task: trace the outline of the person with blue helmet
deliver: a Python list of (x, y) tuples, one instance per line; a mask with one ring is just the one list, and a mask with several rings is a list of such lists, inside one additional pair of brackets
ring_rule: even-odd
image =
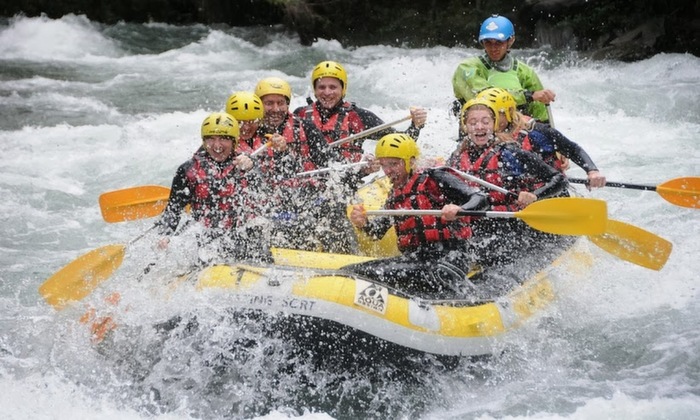
[(515, 31), (512, 22), (504, 16), (493, 15), (482, 22), (478, 40), (485, 50), (485, 54), (468, 58), (460, 63), (454, 73), (452, 81), (454, 93), (460, 105), (473, 98), (481, 91), (488, 88), (495, 87), (506, 89), (515, 99), (519, 110), (525, 114), (533, 117), (542, 122), (548, 122), (549, 118), (545, 106), (554, 100), (556, 95), (552, 90), (544, 88), (537, 74), (530, 66), (510, 55), (510, 49), (515, 41)]

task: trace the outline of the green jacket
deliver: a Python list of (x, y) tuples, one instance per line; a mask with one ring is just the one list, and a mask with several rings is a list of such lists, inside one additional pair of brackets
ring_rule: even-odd
[(498, 87), (508, 90), (513, 96), (520, 110), (542, 122), (548, 122), (548, 115), (544, 104), (534, 101), (528, 103), (524, 91), (532, 92), (544, 89), (542, 84), (534, 70), (523, 62), (513, 58), (510, 69), (503, 71), (498, 69), (485, 54), (478, 57), (471, 57), (461, 62), (454, 73), (452, 81), (454, 94), (460, 101), (465, 102), (473, 97), (482, 90), (492, 87)]

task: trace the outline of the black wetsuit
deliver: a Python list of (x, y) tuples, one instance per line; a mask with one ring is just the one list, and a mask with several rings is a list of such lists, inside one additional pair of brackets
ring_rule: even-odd
[(215, 162), (205, 151), (200, 150), (189, 160), (179, 167), (173, 179), (169, 200), (165, 210), (157, 224), (161, 235), (170, 235), (174, 234), (180, 222), (182, 214), (189, 204), (191, 210), (192, 218), (205, 226), (207, 232), (198, 238), (200, 247), (216, 240), (221, 242), (222, 257), (242, 259), (257, 259), (268, 261), (272, 259), (259, 227), (245, 227), (257, 215), (255, 203), (260, 196), (260, 173), (254, 169), (244, 172), (236, 168), (232, 156), (223, 162)]

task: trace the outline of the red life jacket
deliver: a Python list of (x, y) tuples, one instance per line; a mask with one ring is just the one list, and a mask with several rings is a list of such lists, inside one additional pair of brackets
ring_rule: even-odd
[[(257, 156), (259, 160), (261, 173), (267, 178), (271, 179), (275, 179), (275, 166), (273, 157), (275, 153), (269, 148)], [(266, 137), (258, 132), (248, 141), (240, 141), (237, 148), (238, 153), (250, 154), (258, 149), (268, 142), (267, 141)]]
[(229, 229), (237, 226), (253, 215), (251, 211), (249, 214), (242, 214), (239, 209), (250, 209), (252, 204), (245, 191), (249, 182), (244, 178), (231, 173), (237, 170), (235, 164), (232, 159), (221, 167), (207, 156), (198, 153), (193, 156), (193, 163), (186, 172), (187, 182), (193, 193), (191, 207), (193, 217), (209, 228)]
[[(469, 149), (464, 149), (459, 153), (455, 152), (448, 161), (448, 166), (453, 167), (461, 171), (466, 172), (473, 172), (473, 165), (471, 161), (469, 155)], [(475, 185), (477, 184), (471, 183), (469, 185)]]
[(532, 145), (529, 137), (527, 131), (521, 131), (515, 135), (514, 136), (514, 137), (524, 150), (532, 151), (533, 150), (533, 146)]
[[(469, 217), (463, 217), (451, 222), (444, 221), (441, 216), (426, 215), (422, 216), (403, 216), (397, 217), (394, 225), (396, 230), (398, 247), (401, 252), (413, 250), (423, 245), (441, 242), (451, 239), (469, 239), (472, 234)], [(441, 209), (446, 203), (437, 183), (434, 179), (429, 176), (429, 170), (412, 176), (402, 189), (393, 189), (387, 203), (386, 208), (393, 209)]]
[[(475, 162), (471, 162), (468, 149), (463, 150), (460, 154), (455, 153), (447, 164), (463, 172), (467, 172), (483, 180), (498, 186), (503, 186), (501, 175), (499, 170), (499, 157), (493, 146), (486, 149)], [(503, 211), (514, 211), (518, 208), (507, 205), (501, 206), (506, 201), (512, 201), (511, 198), (504, 194), (480, 185), (471, 181), (466, 181), (469, 185), (484, 189), (486, 189), (489, 196), (489, 201), (492, 206), (492, 210)]]
[[(273, 148), (269, 147), (259, 155), (260, 161), (260, 167), (263, 174), (269, 181), (294, 177), (297, 172), (313, 170), (317, 168), (311, 158), (310, 149), (306, 134), (302, 127), (300, 119), (289, 113), (287, 118), (281, 127), (277, 127), (275, 131), (284, 137), (286, 141), (289, 153), (293, 154), (299, 167), (293, 168), (288, 168), (289, 173), (281, 174), (279, 168), (276, 168), (275, 162), (278, 157)], [(249, 144), (245, 146), (249, 149), (255, 150), (267, 141), (264, 134), (258, 130), (253, 139), (253, 148)]]
[[(505, 173), (503, 158), (503, 151), (507, 144), (500, 144), (487, 148), (472, 165), (474, 175), (489, 183), (496, 185), (511, 191), (530, 191), (534, 181), (530, 182), (530, 177), (514, 176)], [(517, 203), (517, 194), (506, 194), (490, 189), (488, 192), (492, 211), (518, 211), (520, 209)], [(522, 172), (525, 168), (517, 168)], [(504, 179), (504, 175), (507, 175), (507, 179)]]
[[(348, 102), (343, 102), (338, 108), (338, 112), (334, 112), (324, 123), (318, 108), (318, 103), (316, 102), (307, 106), (304, 112), (304, 118), (313, 122), (321, 131), (329, 144), (365, 130), (366, 128), (357, 114), (354, 110), (354, 105)], [(357, 162), (361, 160), (364, 153), (361, 142), (349, 142), (338, 146), (340, 153), (345, 161), (352, 162)]]
[[(310, 149), (306, 134), (302, 127), (301, 121), (291, 113), (289, 113), (280, 133), (285, 139), (289, 148), (296, 154), (301, 163), (303, 171), (318, 169), (311, 159)], [(273, 156), (275, 152), (272, 148), (268, 148), (268, 156)]]
[[(272, 191), (267, 201), (275, 206), (288, 199), (290, 193), (286, 188), (303, 188), (308, 187), (320, 189), (323, 183), (313, 177), (296, 177), (297, 172), (313, 170), (318, 168), (311, 159), (310, 149), (306, 134), (301, 125), (301, 121), (290, 113), (284, 124), (277, 129), (287, 142), (288, 150), (293, 153), (298, 161), (298, 168), (287, 168), (287, 170), (293, 169), (291, 173), (281, 173), (280, 168), (276, 167), (276, 152), (270, 147), (259, 155), (260, 169), (265, 181)], [(268, 141), (263, 133), (257, 132), (253, 138), (253, 151), (257, 149)]]
[(237, 154), (250, 154), (261, 147), (266, 142), (264, 136), (258, 135), (260, 134), (255, 134), (253, 137), (247, 140), (239, 140), (236, 151)]

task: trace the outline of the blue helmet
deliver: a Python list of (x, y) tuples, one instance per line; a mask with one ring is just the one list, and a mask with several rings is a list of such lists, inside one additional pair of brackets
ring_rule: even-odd
[(486, 39), (494, 39), (500, 41), (505, 41), (515, 35), (514, 27), (511, 21), (505, 17), (497, 15), (492, 15), (483, 22), (480, 29), (479, 38), (479, 43)]

